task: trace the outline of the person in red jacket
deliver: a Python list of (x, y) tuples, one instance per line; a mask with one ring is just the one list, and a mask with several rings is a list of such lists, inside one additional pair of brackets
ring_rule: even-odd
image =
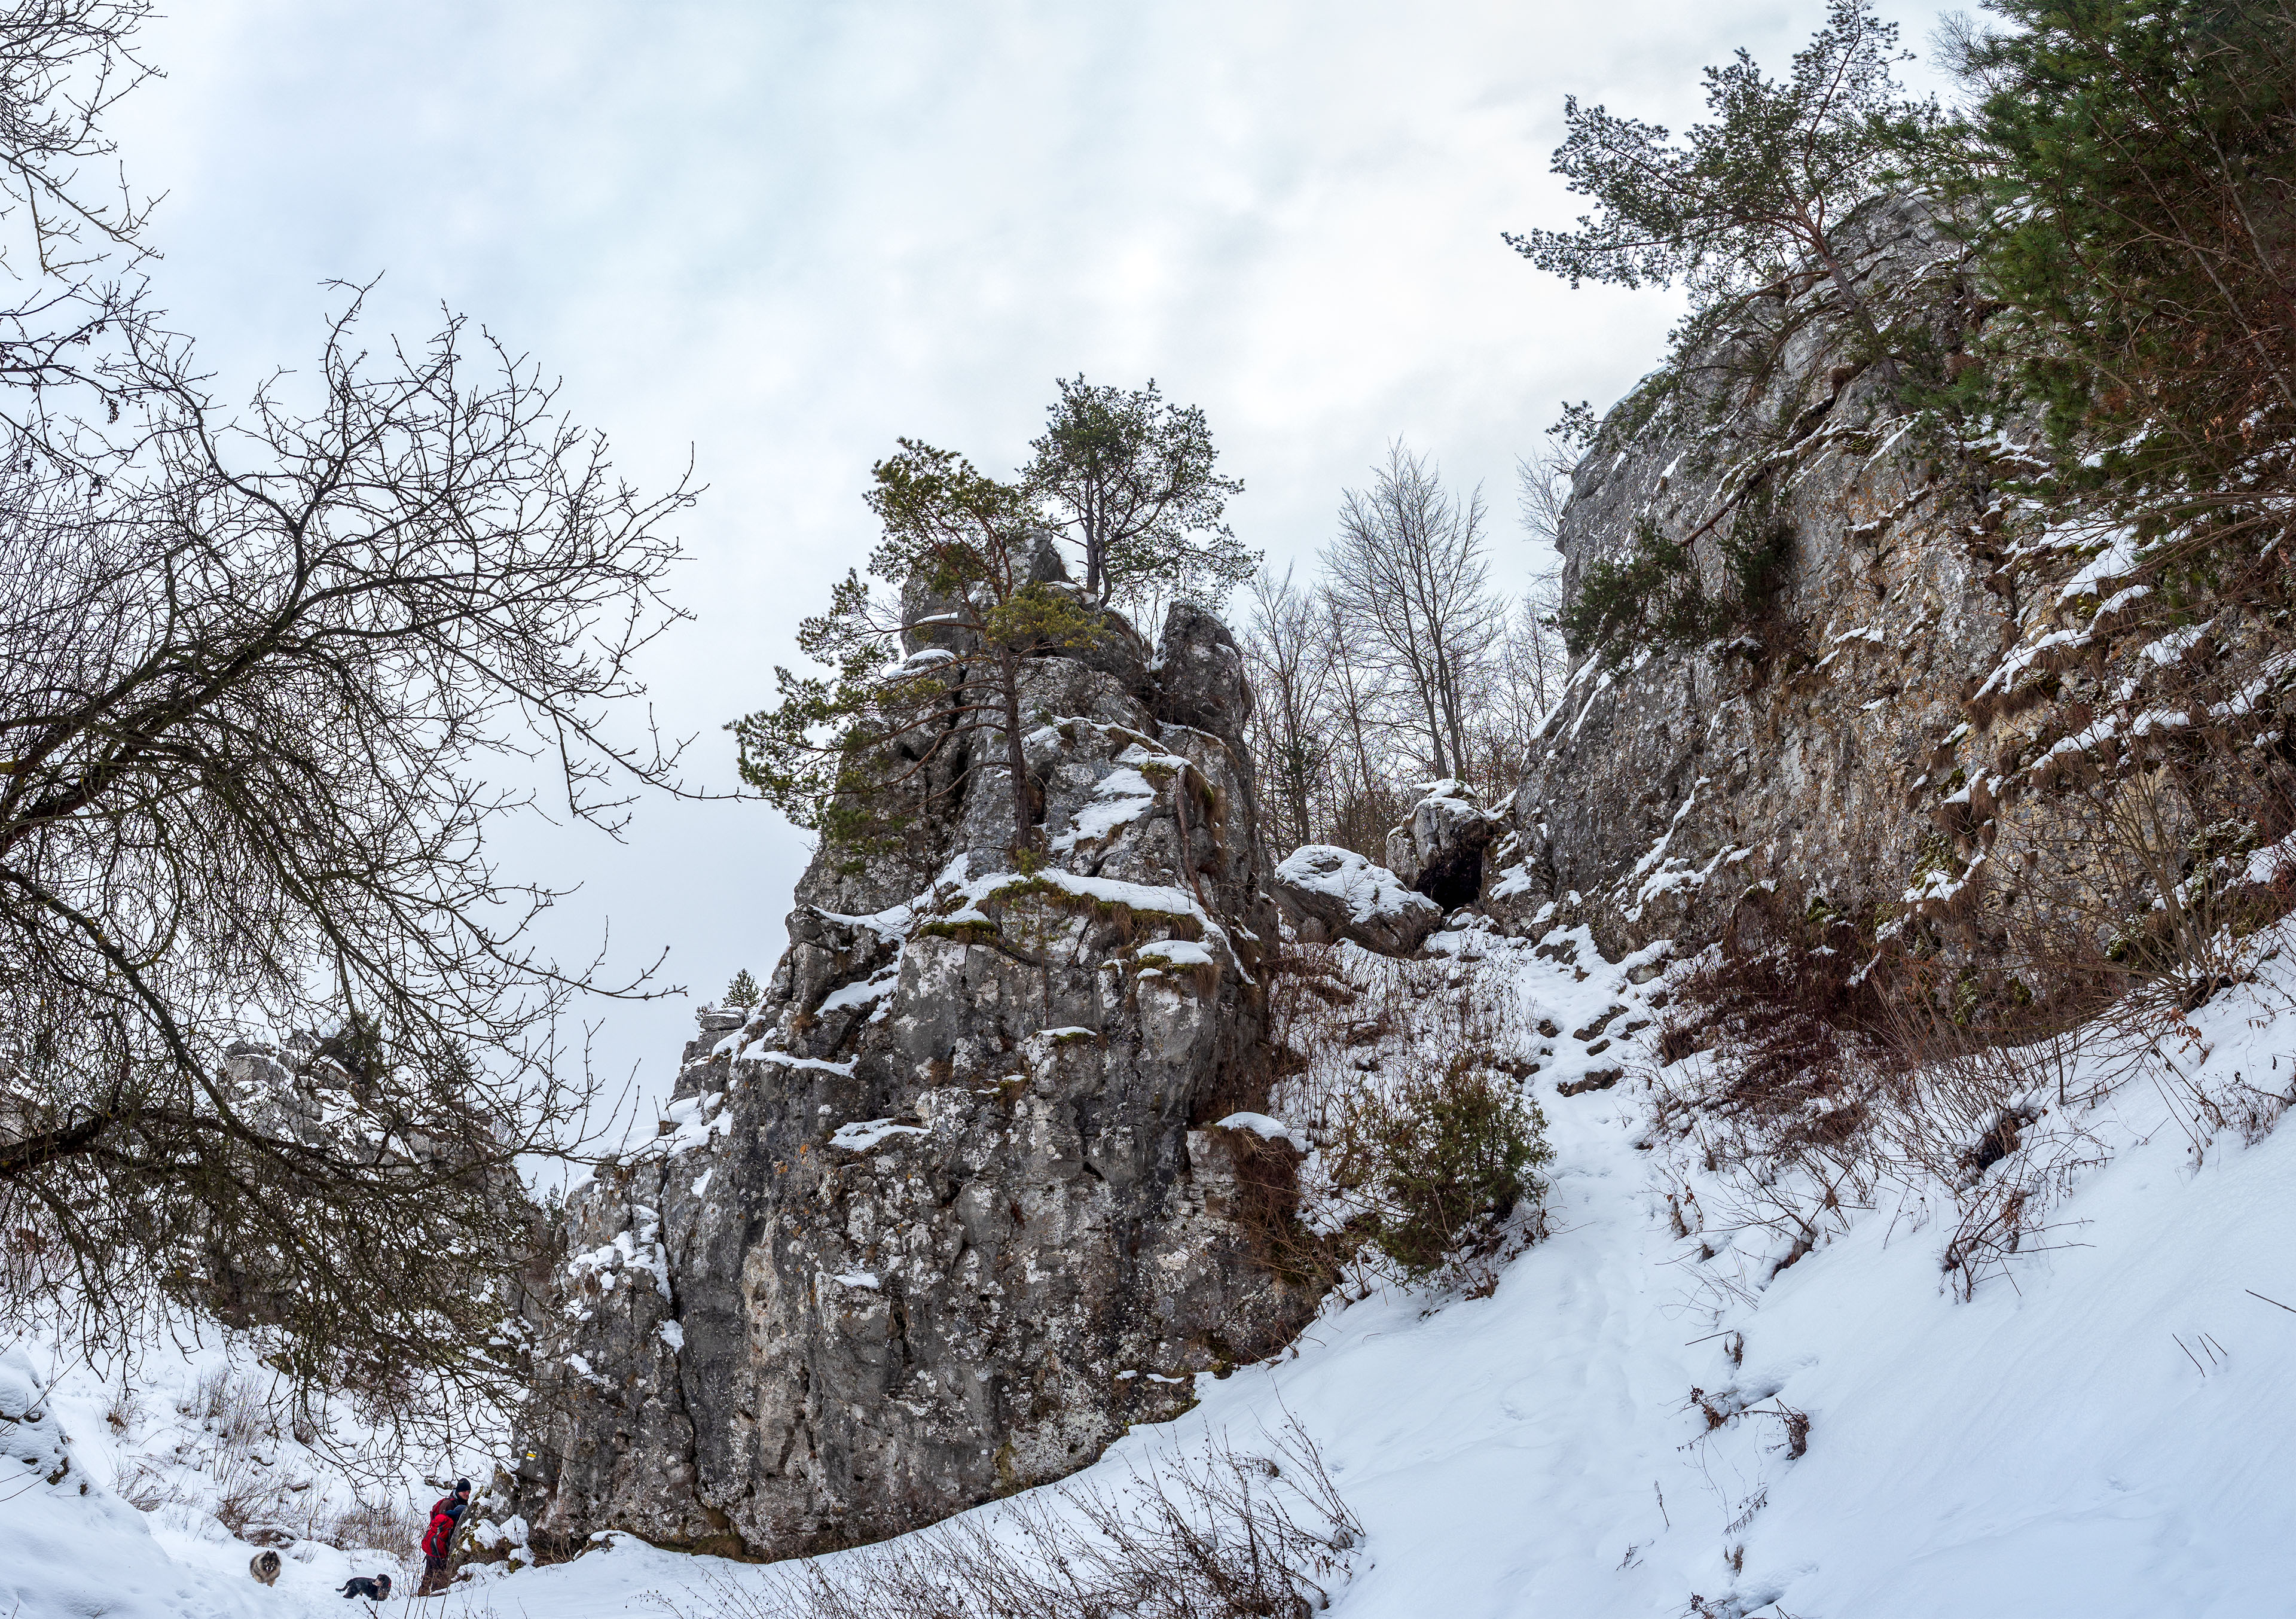
[(420, 1544), (425, 1561), (423, 1579), (418, 1595), (428, 1595), (444, 1588), (448, 1579), (448, 1556), (461, 1516), (469, 1505), (472, 1486), (468, 1479), (458, 1479), (453, 1492), (435, 1503), (431, 1509), (429, 1527)]

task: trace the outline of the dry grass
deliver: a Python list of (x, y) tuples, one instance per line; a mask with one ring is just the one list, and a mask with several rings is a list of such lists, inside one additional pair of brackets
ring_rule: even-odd
[(1363, 1529), (1333, 1485), (1314, 1445), (1296, 1423), (1275, 1437), (1266, 1455), (1239, 1452), (1218, 1440), (1144, 1464), (1113, 1489), (1071, 1483), (1020, 1498), (997, 1513), (953, 1520), (898, 1541), (828, 1560), (805, 1559), (761, 1587), (717, 1581), (703, 1608), (690, 1611), (661, 1599), (669, 1613), (707, 1619), (1290, 1619), (1322, 1612), (1350, 1575)]
[[(245, 1372), (217, 1368), (206, 1373), (175, 1409), (184, 1436), (168, 1457), (144, 1457), (127, 1465), (115, 1481), (116, 1492), (141, 1511), (168, 1515), (187, 1527), (209, 1516), (234, 1535), (256, 1544), (276, 1545), (310, 1539), (347, 1550), (379, 1549), (401, 1557), (419, 1541), (424, 1522), (414, 1504), (359, 1492), (345, 1506), (295, 1466), (283, 1447), (280, 1405), (271, 1382)], [(106, 1416), (123, 1434), (135, 1421), (135, 1405), (116, 1401)]]

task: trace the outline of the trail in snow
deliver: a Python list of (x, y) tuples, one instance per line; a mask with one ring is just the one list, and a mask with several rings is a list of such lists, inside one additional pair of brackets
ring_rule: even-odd
[[(1941, 1284), (1942, 1230), (1891, 1206), (1857, 1213), (1846, 1231), (1742, 1300), (1712, 1284), (1736, 1262), (1715, 1234), (1675, 1236), (1664, 1194), (1718, 1204), (1719, 1188), (1645, 1143), (1644, 1102), (1634, 1083), (1562, 1097), (1554, 1086), (1619, 1059), (1564, 1038), (1533, 1085), (1551, 1123), (1551, 1236), (1505, 1268), (1491, 1297), (1441, 1301), (1390, 1292), (1327, 1311), (1278, 1362), (1199, 1381), (1200, 1405), (1176, 1423), (1135, 1431), (1083, 1477), (1117, 1479), (1138, 1459), (1212, 1431), (1249, 1450), (1296, 1417), (1368, 1531), (1357, 1577), (1333, 1606), (1342, 1619), (1567, 1615), (1580, 1619), (1706, 1613), (1762, 1619), (2149, 1619), (2286, 1612), (2289, 1436), (2296, 1412), (2296, 1315), (2250, 1294), (2296, 1303), (2296, 1130), (2244, 1148), (2223, 1136), (2198, 1156), (2161, 1093), (2131, 1086), (2084, 1123), (2119, 1149), (2053, 1214), (2053, 1251), (2021, 1258), (1961, 1303)], [(425, 1607), (444, 1615), (708, 1613), (716, 1592), (771, 1580), (765, 1569), (661, 1552), (623, 1538), (573, 1564), (488, 1578)], [(2296, 978), (2284, 958), (2266, 982), (2222, 993), (2194, 1018), (2202, 1067), (2296, 1076), (2277, 1007)], [(1493, 951), (1537, 1017), (1571, 1031), (1642, 993), (1582, 949), (1588, 976), (1500, 940), (1445, 936), (1444, 949)], [(307, 1587), (270, 1592), (187, 1571), (183, 1596), (113, 1611), (292, 1615), (339, 1611)], [(1808, 1414), (1808, 1453), (1790, 1457), (1785, 1410)], [(113, 1556), (126, 1532), (89, 1529), (89, 1555)], [(1719, 1412), (1751, 1408), (1710, 1431), (1692, 1390)]]

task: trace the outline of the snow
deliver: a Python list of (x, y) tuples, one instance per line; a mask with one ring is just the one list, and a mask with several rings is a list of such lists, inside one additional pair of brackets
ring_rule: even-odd
[[(1462, 932), (1488, 959), (1447, 966), (1461, 995), (1514, 996), (1520, 1016), (1574, 1031), (1609, 1017), (1610, 1050), (1559, 1035), (1529, 1087), (1549, 1120), (1548, 1236), (1507, 1264), (1485, 1298), (1395, 1289), (1336, 1294), (1299, 1343), (1270, 1361), (1195, 1381), (1198, 1405), (1175, 1423), (1136, 1427), (1083, 1477), (1115, 1484), (1144, 1459), (1213, 1432), (1249, 1450), (1296, 1418), (1366, 1530), (1363, 1558), (1331, 1610), (1341, 1619), (1563, 1615), (1589, 1619), (1730, 1613), (1738, 1618), (2231, 1619), (2285, 1611), (2284, 1436), (2296, 1422), (2296, 1128), (2243, 1141), (2199, 1117), (2193, 1087), (2296, 1085), (2281, 1021), (2296, 1003), (2296, 949), (2260, 960), (2259, 981), (2225, 990), (2189, 1017), (2149, 1082), (2127, 1081), (2095, 1106), (2046, 1115), (2091, 1149), (2037, 1243), (1960, 1299), (1939, 1269), (1953, 1220), (1949, 1192), (1883, 1193), (1789, 1266), (1773, 1235), (1722, 1218), (1732, 1191), (1693, 1149), (1652, 1134), (1645, 1079), (1654, 983), (1630, 982), (1669, 951), (1604, 963), (1583, 927), (1541, 943)], [(94, 1406), (61, 1412), (80, 1451), (65, 1484), (0, 1489), (0, 1613), (242, 1615), (339, 1612), (327, 1588), (360, 1566), (327, 1549), (267, 1592), (245, 1576), (246, 1546), (160, 1531), (96, 1483), (80, 1496)], [(562, 1619), (711, 1610), (725, 1591), (761, 1590), (771, 1570), (663, 1552), (616, 1534), (576, 1562), (480, 1580), (431, 1610), (452, 1618), (521, 1612)], [(30, 1409), (37, 1377), (18, 1352), (0, 1360), (0, 1416)], [(1612, 1089), (1562, 1097), (1554, 1085), (1626, 1060), (1628, 1077)], [(887, 1118), (840, 1127), (840, 1146), (923, 1130)], [(1221, 1124), (1292, 1137), (1280, 1118), (1246, 1113)], [(1789, 1419), (1808, 1417), (1806, 1454), (1792, 1455)], [(825, 1279), (865, 1291), (881, 1277), (858, 1270)], [(0, 1422), (0, 1439), (25, 1448), (24, 1425)]]
[(1206, 938), (1218, 944), (1244, 982), (1253, 982), (1230, 941), (1224, 925), (1194, 896), (1177, 887), (1139, 883), (1047, 867), (1031, 874), (1006, 871), (938, 885), (932, 894), (936, 904), (955, 908), (939, 911), (935, 918), (945, 923), (988, 922), (992, 919), (978, 908), (981, 903), (1033, 885), (1049, 887), (1077, 897), (1125, 908), (1138, 914), (1191, 918)]
[(821, 1015), (871, 1005), (890, 994), (898, 985), (900, 973), (900, 961), (898, 953), (895, 959), (869, 978), (840, 987), (824, 999), (818, 1010)]
[(1216, 1122), (1212, 1128), (1247, 1130), (1267, 1140), (1284, 1140), (1304, 1154), (1311, 1150), (1309, 1140), (1285, 1123), (1267, 1114), (1252, 1112), (1235, 1112)]
[(800, 1056), (779, 1050), (761, 1050), (744, 1053), (742, 1061), (762, 1061), (796, 1069), (825, 1072), (843, 1077), (850, 1077), (855, 1067), (852, 1060), (840, 1062)]
[[(1136, 768), (1118, 768), (1096, 784), (1094, 799), (1078, 811), (1070, 826), (1050, 843), (1053, 853), (1068, 853), (1080, 843), (1099, 842), (1147, 813), (1154, 805), (1156, 792), (1144, 775)], [(1144, 752), (1136, 747), (1127, 750), (1126, 760)]]
[[(349, 1505), (348, 1486), (290, 1433), (267, 1434), (236, 1453), (223, 1444), (198, 1411), (202, 1381), (229, 1377), (269, 1383), (247, 1335), (186, 1328), (148, 1345), (126, 1376), (134, 1398), (121, 1401), (123, 1373), (21, 1339), (0, 1352), (0, 1613), (14, 1619), (310, 1619), (345, 1613), (339, 1589), (351, 1575), (389, 1574), (404, 1588), (420, 1573), (413, 1546), (347, 1552), (317, 1539), (299, 1538), (279, 1548), (283, 1569), (275, 1587), (258, 1585), (248, 1567), (258, 1548), (233, 1537), (212, 1514), (218, 1492), (247, 1490), (251, 1480), (277, 1489), (282, 1520), (295, 1527)], [(386, 1494), (411, 1514), (436, 1495), (411, 1475)], [(134, 1483), (157, 1500), (147, 1512), (124, 1500), (122, 1485)], [(36, 1452), (44, 1465), (28, 1469), (20, 1460)], [(58, 1459), (70, 1468), (51, 1483)]]
[(1155, 941), (1140, 947), (1136, 952), (1136, 958), (1144, 962), (1152, 960), (1176, 966), (1211, 966), (1217, 965), (1216, 959), (1201, 942), (1173, 939)]
[(930, 1134), (930, 1127), (885, 1118), (848, 1123), (837, 1128), (829, 1140), (832, 1146), (858, 1153), (869, 1150), (885, 1140), (905, 1134)]
[(1351, 923), (1361, 925), (1412, 911), (1439, 909), (1434, 901), (1405, 886), (1395, 873), (1353, 851), (1330, 845), (1312, 844), (1300, 846), (1276, 867), (1277, 879), (1302, 891), (1333, 897), (1347, 906)]

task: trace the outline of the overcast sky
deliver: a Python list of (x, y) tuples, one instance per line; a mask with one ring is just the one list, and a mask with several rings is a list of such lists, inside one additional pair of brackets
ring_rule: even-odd
[[(1164, 390), (1203, 407), (1242, 496), (1230, 509), (1239, 535), (1274, 562), (1311, 564), (1341, 494), (1398, 434), (1493, 502), (1500, 577), (1519, 585), (1532, 559), (1511, 521), (1513, 457), (1538, 449), (1564, 399), (1607, 406), (1653, 363), (1676, 306), (1668, 293), (1565, 289), (1505, 249), (1501, 230), (1567, 224), (1579, 209), (1546, 171), (1566, 93), (1679, 126), (1697, 111), (1699, 69), (1742, 44), (1775, 70), (1821, 20), (1817, 0), (1614, 0), (1609, 4), (820, 4), (731, 0), (178, 0), (149, 40), (167, 78), (139, 91), (115, 122), (133, 183), (168, 194), (154, 220), (160, 296), (229, 397), (315, 354), (331, 280), (383, 276), (374, 324), (419, 337), (446, 303), (561, 374), (572, 414), (611, 435), (626, 473), (658, 488), (692, 459), (709, 492), (681, 528), (689, 555), (671, 589), (696, 620), (662, 645), (648, 672), (665, 724), (694, 736), (694, 777), (734, 785), (725, 721), (765, 701), (796, 625), (873, 538), (859, 497), (870, 464), (906, 433), (1011, 468), (1063, 374)], [(506, 848), (539, 878), (583, 889), (555, 919), (572, 954), (607, 926), (626, 965), (668, 947), (668, 977), (708, 997), (738, 968), (769, 972), (807, 841), (760, 805), (644, 805), (624, 845), (529, 828)], [(691, 1002), (605, 1011), (600, 1061), (666, 1088)], [(1918, 50), (1931, 13), (1890, 4)]]

